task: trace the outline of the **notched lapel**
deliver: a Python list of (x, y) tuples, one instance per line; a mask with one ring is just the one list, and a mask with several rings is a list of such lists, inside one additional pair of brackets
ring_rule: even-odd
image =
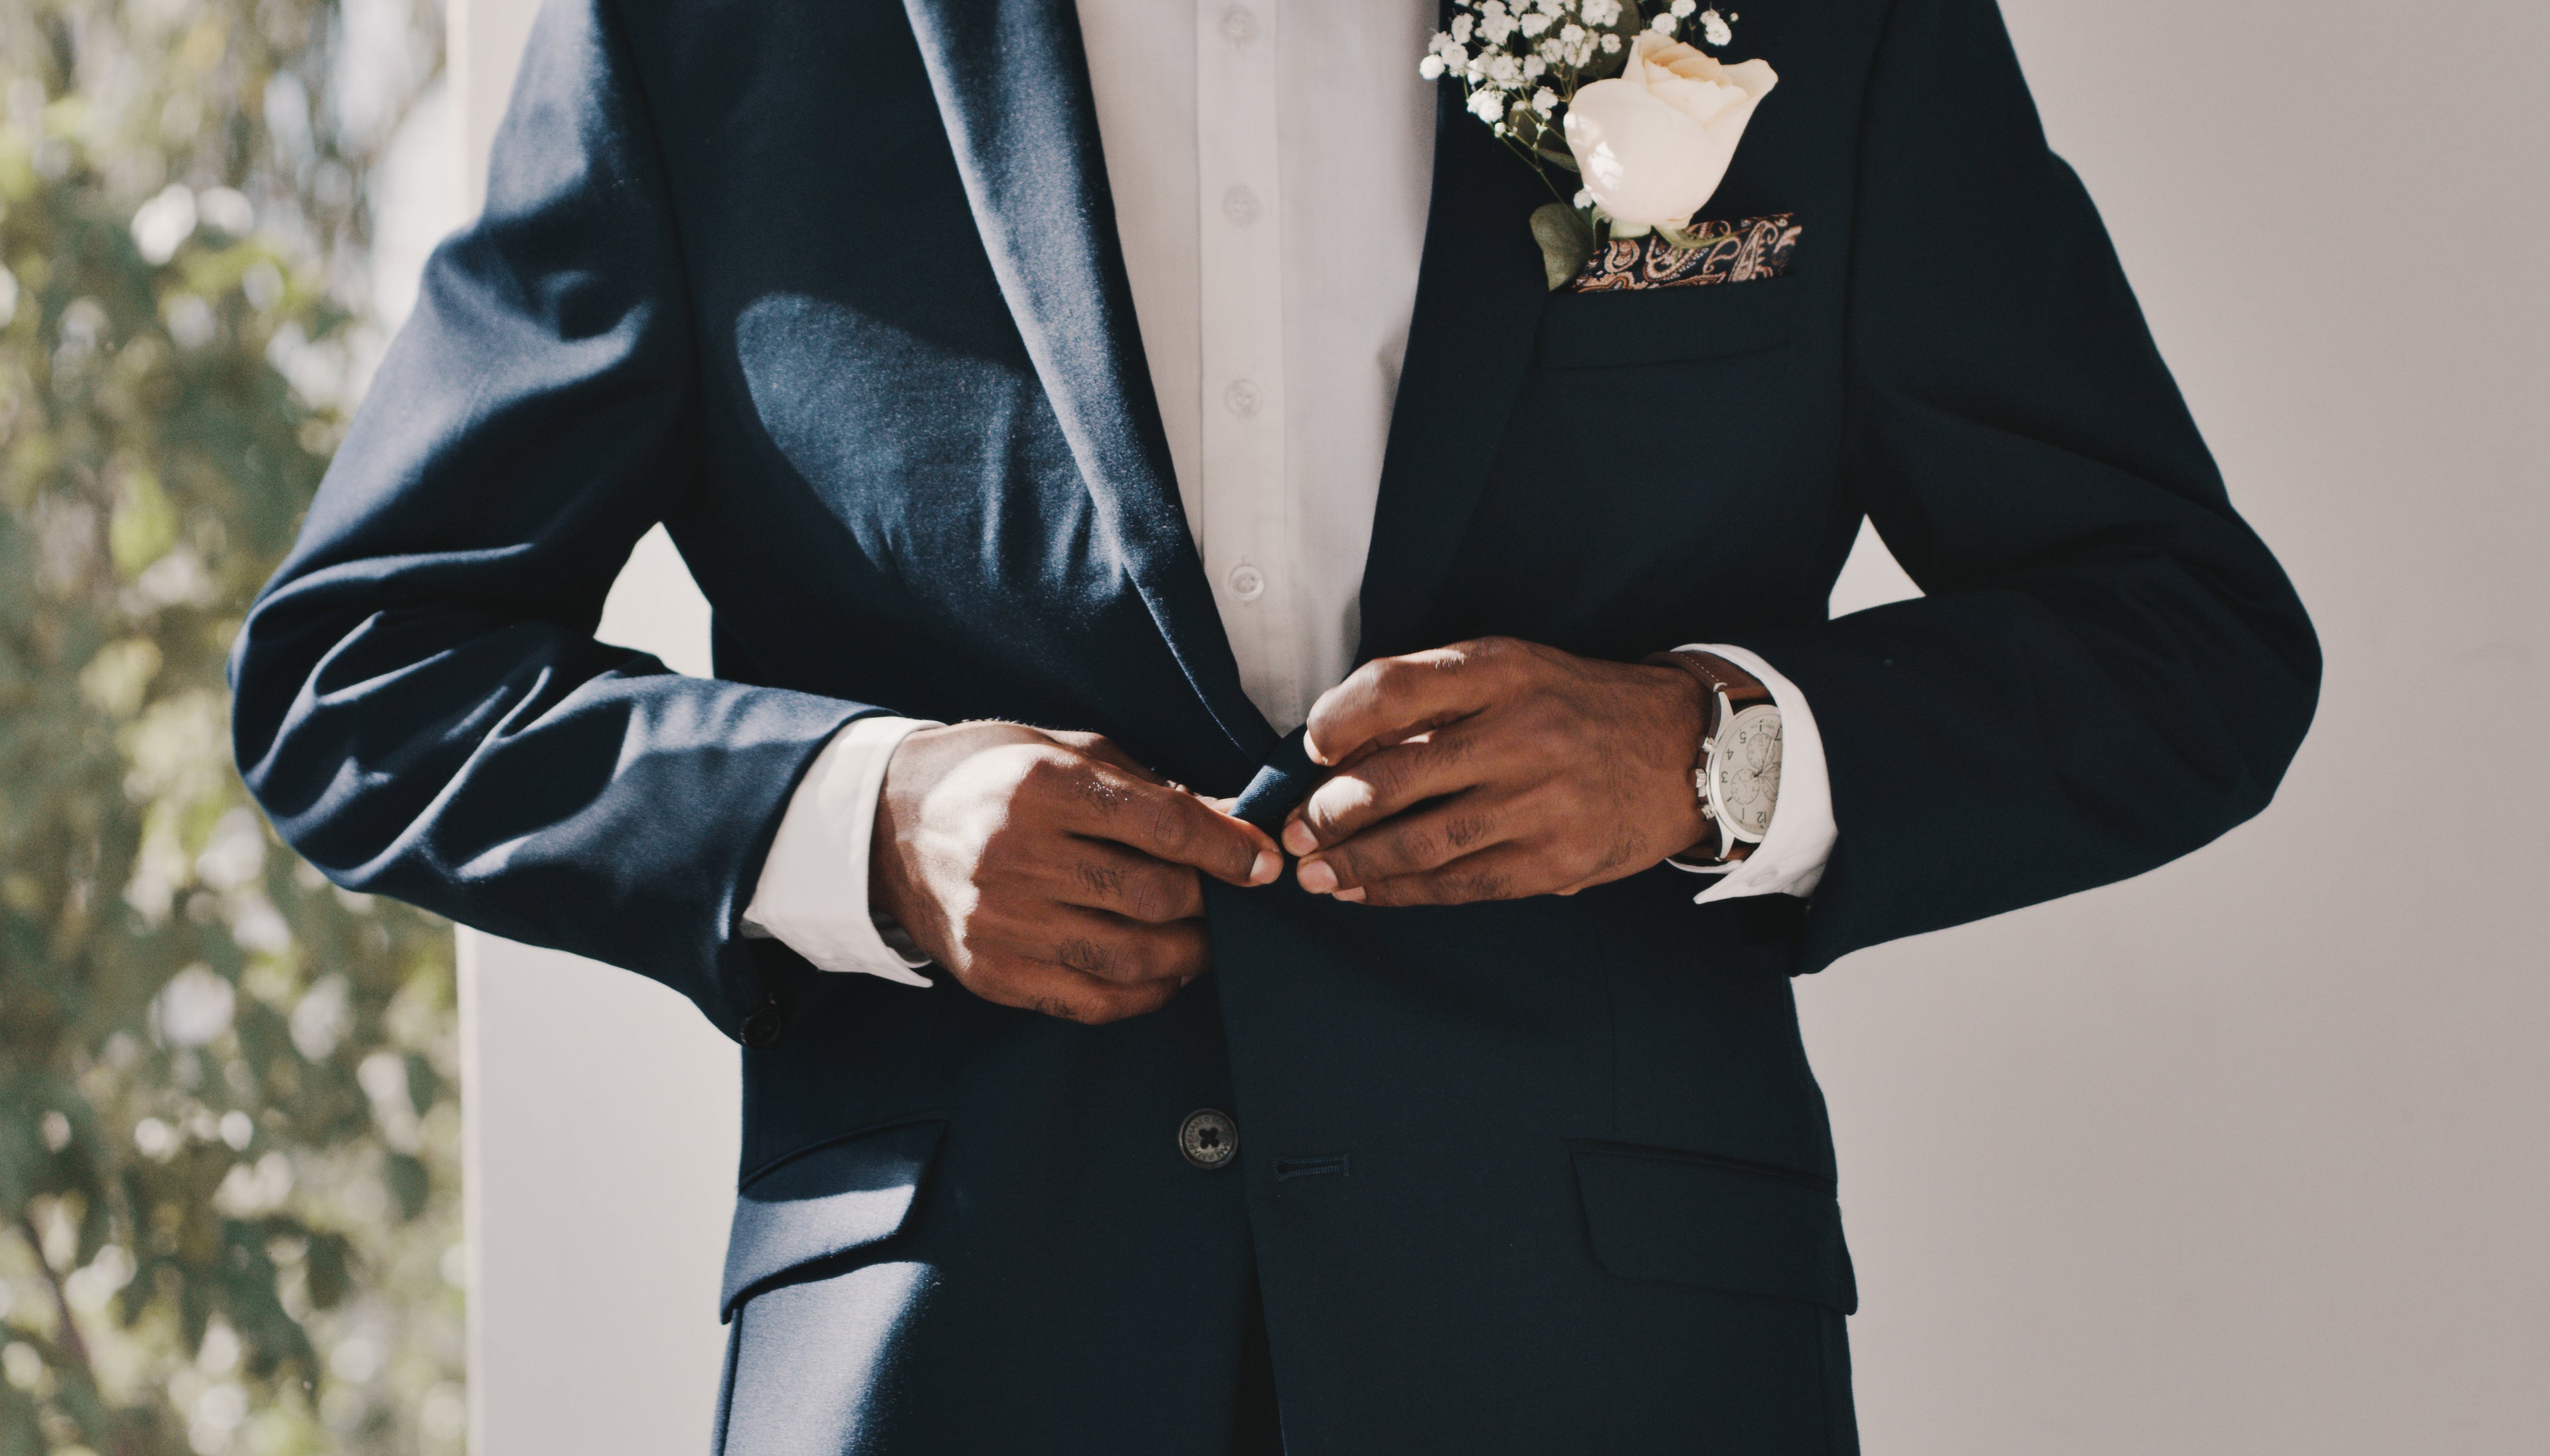
[(1363, 629), (1358, 660), (1442, 645), (1418, 637), (1440, 592), (1486, 479), (1526, 372), (1533, 336), (1547, 296), (1544, 262), (1529, 231), (1529, 214), (1552, 195), (1528, 168), (1460, 106), (1457, 86), (1439, 85), (1432, 188), (1410, 341), (1394, 409), (1361, 597)]
[(1246, 766), (1261, 761), (1278, 737), (1246, 697), (1201, 563), (1191, 543), (1141, 348), (1107, 181), (1079, 27), (1071, 0), (904, 0), (963, 177), (968, 202), (1007, 302), (1108, 532), (1179, 665)]

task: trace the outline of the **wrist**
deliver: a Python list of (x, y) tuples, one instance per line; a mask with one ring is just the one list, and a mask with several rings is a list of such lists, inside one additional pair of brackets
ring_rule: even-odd
[(1665, 740), (1673, 745), (1664, 760), (1674, 766), (1670, 780), (1658, 783), (1655, 792), (1664, 830), (1662, 841), (1673, 846), (1668, 857), (1683, 857), (1715, 845), (1715, 830), (1701, 811), (1702, 801), (1695, 788), (1716, 713), (1715, 698), (1694, 675), (1670, 665), (1651, 665), (1643, 669), (1652, 673), (1670, 708), (1665, 719), (1671, 726)]
[[(1775, 761), (1778, 735), (1777, 717), (1769, 687), (1739, 665), (1714, 652), (1685, 649), (1653, 654), (1645, 661), (1689, 678), (1702, 700), (1701, 728), (1688, 784), (1702, 830), (1686, 849), (1674, 856), (1722, 864), (1746, 857), (1764, 827), (1739, 815), (1738, 821), (1721, 823), (1719, 755), (1728, 751), (1727, 734), (1758, 735), (1764, 730), (1754, 720), (1769, 714), (1769, 734)], [(1733, 807), (1749, 812), (1752, 800), (1761, 800), (1758, 768), (1741, 776), (1744, 802)], [(1758, 755), (1759, 743), (1745, 745), (1746, 760)], [(1776, 761), (1769, 783), (1776, 794)], [(1762, 800), (1763, 818), (1767, 824), (1767, 800)]]

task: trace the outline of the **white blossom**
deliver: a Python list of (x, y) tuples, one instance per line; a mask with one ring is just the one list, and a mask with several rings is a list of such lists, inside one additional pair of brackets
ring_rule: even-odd
[(1660, 13), (1652, 21), (1650, 29), (1663, 36), (1672, 37), (1676, 32), (1678, 23), (1670, 14)]
[(1422, 78), (1428, 81), (1433, 81), (1441, 78), (1445, 70), (1444, 62), (1439, 55), (1430, 53), (1420, 60), (1419, 69)]
[(1551, 23), (1550, 18), (1535, 11), (1520, 18), (1518, 26), (1525, 38), (1535, 38), (1547, 31)]
[(1579, 210), (1590, 209), (1594, 204), (1595, 200), (1590, 190), (1580, 188), (1573, 198), (1572, 205)]
[(1458, 45), (1466, 45), (1473, 36), (1475, 21), (1472, 16), (1465, 14), (1455, 15), (1451, 23), (1450, 36), (1453, 42)]
[(1469, 100), (1468, 109), (1482, 120), (1494, 123), (1501, 122), (1505, 111), (1505, 105), (1499, 94), (1492, 90), (1483, 89), (1474, 93)]
[(1548, 70), (1549, 62), (1542, 54), (1536, 53), (1525, 57), (1522, 62), (1522, 71), (1525, 78), (1537, 79)]
[(1618, 24), (1621, 14), (1621, 0), (1583, 0), (1580, 12), (1586, 24), (1597, 27), (1610, 27)]
[(1722, 48), (1730, 44), (1732, 37), (1731, 29), (1726, 19), (1713, 9), (1701, 13), (1700, 17), (1706, 42), (1711, 46)]
[(1674, 18), (1678, 20), (1689, 18), (1698, 8), (1697, 0), (1672, 0), (1670, 11)]
[(1554, 112), (1558, 100), (1554, 91), (1547, 87), (1541, 87), (1535, 91), (1531, 99), (1532, 109), (1543, 117), (1548, 117)]
[(1601, 39), (1601, 48), (1606, 54), (1616, 54), (1621, 49), (1621, 39), (1617, 33), (1605, 33)]

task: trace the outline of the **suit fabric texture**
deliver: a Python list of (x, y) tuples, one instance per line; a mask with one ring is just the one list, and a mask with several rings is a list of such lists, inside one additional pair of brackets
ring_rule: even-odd
[[(1756, 649), (1802, 687), (1822, 725), (1841, 838), (1816, 896), (1694, 907), (1691, 881), (1664, 867), (1575, 897), (1398, 912), (1209, 886), (1215, 970), (1158, 1014), (1099, 1028), (810, 966), (736, 925), (799, 773), (856, 716), (1010, 719), (1107, 732), (1167, 776), (1278, 817), (1309, 777), (1244, 696), (1182, 516), (1128, 300), (1070, 0), (548, 0), (498, 142), (485, 216), (446, 243), (236, 658), (238, 758), (282, 835), (340, 883), (657, 978), (746, 1045), (742, 1188), (726, 1297), (734, 1327), (718, 1440), (729, 1454), (1226, 1450), (1254, 1288), (1290, 1453), (1855, 1451), (1842, 1317), (1856, 1305), (1824, 1110), (1800, 1044), (1790, 981), (1858, 948), (2118, 880), (2196, 848), (2265, 806), (2310, 718), (2319, 665), (2311, 629), (2279, 567), (2233, 512), (2079, 181), (2049, 150), (1991, 0), (1809, 0), (1747, 12), (1740, 49), (1780, 68), (1711, 216), (1793, 215), (1804, 230), (1787, 276), (1706, 288), (1551, 294), (1524, 219), (1548, 194), (1445, 89), (1422, 277), (1363, 589), (1364, 657), (1500, 632), (1618, 661), (1700, 637)], [(594, 639), (604, 594), (638, 535), (664, 522), (715, 610), (715, 680)], [(1830, 622), (1824, 601), (1865, 515), (1928, 596)], [(1234, 1116), (1239, 1153), (1210, 1172), (1180, 1156), (1180, 1120), (1206, 1107)]]

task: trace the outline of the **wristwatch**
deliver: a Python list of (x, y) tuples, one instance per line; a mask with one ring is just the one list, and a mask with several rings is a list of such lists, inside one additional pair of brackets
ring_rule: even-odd
[(1783, 747), (1781, 715), (1766, 684), (1730, 662), (1714, 654), (1676, 651), (1651, 655), (1646, 662), (1680, 668), (1701, 682), (1707, 707), (1707, 728), (1694, 780), (1703, 816), (1716, 828), (1715, 849), (1696, 845), (1694, 852), (1711, 852), (1717, 862), (1730, 864), (1745, 859), (1766, 836), (1778, 800)]

